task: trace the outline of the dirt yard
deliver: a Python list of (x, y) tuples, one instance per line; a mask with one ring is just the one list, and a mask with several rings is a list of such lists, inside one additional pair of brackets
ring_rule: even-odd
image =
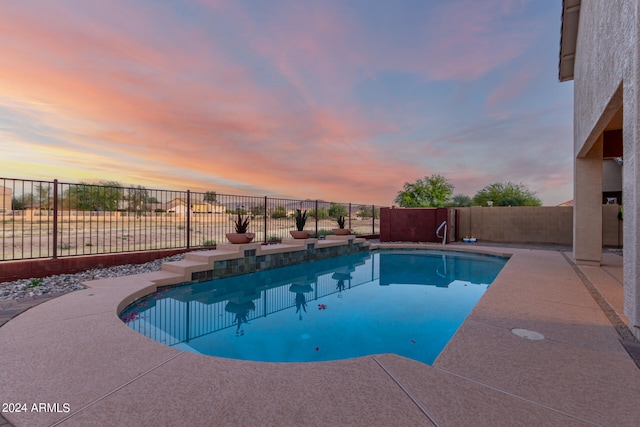
[[(187, 222), (185, 218), (173, 215), (127, 216), (101, 212), (58, 218), (56, 250), (58, 256), (72, 256), (174, 248), (187, 247)], [(52, 217), (42, 217), (30, 218), (5, 216), (0, 231), (2, 242), (2, 250), (0, 260), (14, 260), (34, 258), (45, 258), (54, 256), (54, 226)], [(198, 215), (194, 214), (190, 219), (189, 247), (209, 247), (222, 242), (226, 242), (225, 233), (234, 231), (230, 215), (222, 214), (210, 214)], [(249, 232), (256, 233), (255, 241), (278, 241), (290, 237), (289, 230), (295, 230), (295, 220), (290, 217), (276, 219), (260, 217), (254, 217), (250, 223)], [(352, 233), (364, 235), (379, 233), (379, 223), (376, 219), (375, 230), (371, 218), (362, 219), (353, 217), (351, 223)], [(319, 235), (331, 234), (331, 230), (338, 227), (334, 219), (318, 220), (317, 230)], [(314, 218), (308, 219), (305, 229), (315, 233), (316, 223)]]

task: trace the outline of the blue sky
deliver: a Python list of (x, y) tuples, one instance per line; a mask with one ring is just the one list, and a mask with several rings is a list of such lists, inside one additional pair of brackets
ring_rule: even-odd
[(0, 148), (3, 153), (2, 177), (94, 182), (103, 180), (156, 188), (317, 199), (390, 205), (404, 182), (439, 173), (455, 185), (454, 193), (472, 196), (481, 188), (495, 182), (524, 183), (548, 206), (572, 199), (572, 83), (558, 83), (561, 0), (371, 1), (91, 1), (5, 1), (0, 19)]

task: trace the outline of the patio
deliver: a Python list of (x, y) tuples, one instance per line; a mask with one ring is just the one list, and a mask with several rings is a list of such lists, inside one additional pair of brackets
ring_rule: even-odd
[[(586, 425), (636, 426), (640, 415), (640, 369), (620, 342), (621, 336), (612, 323), (622, 316), (622, 257), (604, 252), (602, 267), (574, 267), (570, 252), (515, 247), (448, 245), (453, 250), (469, 249), (513, 255), (509, 262), (432, 366), (389, 354), (332, 362), (301, 364), (258, 363), (224, 359), (182, 352), (154, 342), (128, 329), (117, 317), (118, 304), (130, 295), (148, 288), (157, 273), (88, 282), (89, 288), (47, 301), (17, 316), (0, 328), (0, 403), (27, 403), (28, 412), (1, 414), (14, 426), (77, 425), (265, 425), (372, 426), (437, 425), (441, 426)], [(544, 334), (544, 340), (528, 340), (511, 332), (516, 327)], [(59, 412), (31, 412), (32, 403), (59, 404)], [(611, 309), (607, 314), (588, 290), (591, 285), (598, 291), (597, 296)]]

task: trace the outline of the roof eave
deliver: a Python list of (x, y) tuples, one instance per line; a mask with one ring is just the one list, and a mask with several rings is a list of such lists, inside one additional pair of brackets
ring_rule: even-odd
[(573, 80), (574, 74), (574, 68), (578, 29), (581, 0), (563, 0), (563, 4), (561, 30), (560, 44), (559, 67), (559, 79), (561, 82)]

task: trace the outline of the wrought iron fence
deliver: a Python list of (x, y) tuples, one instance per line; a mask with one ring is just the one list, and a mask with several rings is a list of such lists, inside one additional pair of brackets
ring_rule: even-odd
[(317, 236), (329, 234), (337, 227), (336, 218), (343, 215), (347, 222), (346, 227), (361, 235), (379, 235), (379, 206), (359, 204), (220, 194), (212, 192), (202, 192), (149, 189), (141, 186), (97, 185), (92, 184), (0, 178), (1, 261), (61, 257), (170, 249), (207, 248), (226, 241), (225, 234), (233, 231), (233, 221), (238, 214), (250, 220), (249, 231), (256, 234), (255, 241), (276, 242), (290, 237), (289, 232), (295, 229), (295, 213), (298, 208), (308, 216), (304, 229)]

